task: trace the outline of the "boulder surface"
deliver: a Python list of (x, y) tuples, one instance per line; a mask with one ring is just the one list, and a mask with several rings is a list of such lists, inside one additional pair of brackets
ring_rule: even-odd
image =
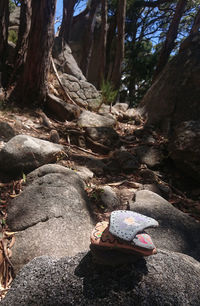
[(12, 261), (16, 271), (32, 259), (38, 256), (47, 255), (59, 257), (75, 255), (78, 252), (88, 250), (90, 233), (93, 226), (88, 209), (87, 205), (89, 201), (84, 190), (84, 184), (80, 177), (73, 171), (58, 165), (45, 165), (30, 173), (27, 179), (28, 185), (20, 195), (12, 200), (9, 206), (7, 223), (11, 231), (17, 231), (15, 243), (13, 249)]
[(191, 256), (200, 261), (200, 238), (199, 234), (200, 230), (200, 223), (193, 218), (177, 209), (171, 204), (160, 196), (151, 191), (145, 190), (140, 191), (136, 192), (135, 202), (131, 203), (130, 209), (136, 212), (146, 215), (155, 219), (159, 222), (159, 227), (155, 229), (150, 229), (146, 230), (150, 235), (158, 248), (162, 248), (171, 251), (183, 253)]
[(63, 145), (54, 144), (51, 142), (44, 140), (25, 135), (17, 135), (7, 142), (0, 152), (0, 169), (3, 171), (21, 174), (21, 172), (29, 172), (45, 164), (57, 161), (56, 160), (56, 155), (60, 153), (63, 149)]
[(190, 257), (182, 254), (159, 250), (158, 254), (138, 261), (130, 265), (123, 265), (116, 267), (101, 266), (93, 263), (92, 258), (90, 253), (79, 254), (74, 257), (64, 258), (58, 260), (48, 257), (40, 257), (33, 260), (22, 269), (14, 281), (11, 288), (2, 302), (2, 306), (19, 305), (89, 305), (93, 306), (102, 305), (118, 305), (153, 306), (174, 305), (179, 306), (186, 305), (195, 306), (199, 305), (200, 293), (198, 289), (198, 285), (200, 281), (200, 264)]

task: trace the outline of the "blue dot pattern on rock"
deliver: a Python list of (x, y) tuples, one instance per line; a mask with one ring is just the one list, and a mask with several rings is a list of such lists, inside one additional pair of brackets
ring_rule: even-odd
[(114, 211), (111, 213), (110, 220), (110, 224), (109, 229), (110, 233), (119, 238), (128, 241), (132, 241), (136, 235), (137, 234), (143, 231), (147, 228), (153, 227), (157, 227), (159, 225), (157, 221), (154, 219), (135, 212), (122, 210), (117, 210), (119, 211)]

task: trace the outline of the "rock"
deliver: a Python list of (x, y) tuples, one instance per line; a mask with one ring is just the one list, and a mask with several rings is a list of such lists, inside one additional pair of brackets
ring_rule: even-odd
[(142, 233), (148, 228), (154, 227), (158, 227), (158, 222), (154, 219), (149, 217), (132, 211), (124, 210), (116, 210), (111, 213), (109, 227), (109, 232), (113, 235), (123, 240), (130, 241), (134, 241), (135, 238), (138, 233)]
[(49, 139), (51, 142), (59, 144), (60, 140), (59, 134), (58, 134), (57, 130), (53, 130), (55, 129), (51, 130), (49, 135)]
[(80, 80), (86, 81), (86, 79), (83, 74), (81, 70), (78, 66), (72, 54), (72, 52), (68, 44), (63, 45), (62, 39), (60, 37), (56, 37), (54, 41), (54, 44), (52, 54), (55, 59), (55, 61), (58, 71), (71, 75)]
[[(110, 223), (110, 229), (109, 226), (109, 222), (103, 221), (97, 223), (94, 228), (92, 232), (90, 237), (91, 243), (90, 248), (92, 252), (95, 262), (106, 265), (116, 266), (120, 264), (124, 264), (137, 261), (140, 255), (140, 257), (146, 256), (150, 256), (157, 253), (155, 246), (152, 241), (150, 236), (145, 233), (140, 233), (135, 236), (132, 243), (127, 242), (123, 239), (119, 238), (118, 239), (119, 235), (112, 235), (110, 231), (112, 221)], [(117, 212), (115, 211), (111, 213), (111, 219), (112, 219), (112, 213)], [(116, 234), (120, 233), (117, 230)], [(121, 258), (119, 257), (121, 252)], [(128, 211), (132, 214), (133, 212)]]
[(116, 120), (113, 119), (107, 116), (105, 116), (90, 112), (91, 111), (86, 111), (84, 110), (81, 114), (78, 120), (78, 123), (79, 127), (85, 128), (90, 127), (112, 127), (116, 124)]
[(14, 26), (18, 25), (19, 27), (20, 19), (20, 7), (16, 7), (12, 13), (11, 11), (11, 14), (9, 16), (9, 26)]
[(102, 203), (103, 201), (103, 206), (107, 209), (105, 210), (110, 212), (114, 210), (119, 209), (120, 205), (120, 201), (117, 195), (113, 189), (109, 186), (103, 186), (101, 189), (100, 196)]
[(56, 144), (54, 144), (48, 141), (38, 139), (30, 136), (24, 135), (17, 135), (10, 140), (2, 149), (0, 152), (0, 169), (7, 172), (14, 173), (29, 172), (34, 169), (44, 164), (56, 161), (56, 155), (60, 153), (63, 149), (63, 146)]
[(133, 155), (127, 151), (116, 151), (114, 154), (115, 159), (119, 162), (118, 167), (119, 169), (119, 165), (123, 171), (127, 172), (131, 172), (139, 168), (139, 164), (137, 158)]
[(7, 223), (11, 231), (17, 231), (16, 237), (16, 241), (13, 248), (12, 262), (16, 270), (17, 270), (32, 259), (41, 255), (48, 255), (58, 257), (73, 255), (80, 251), (87, 250), (89, 246), (89, 238), (92, 227), (92, 222), (87, 207), (89, 201), (85, 192), (83, 182), (79, 176), (73, 171), (61, 166), (55, 165), (46, 165), (37, 169), (27, 176), (28, 185), (20, 195), (12, 200), (9, 206)]
[(176, 127), (169, 144), (169, 148), (170, 156), (174, 161), (176, 166), (182, 170), (186, 175), (191, 177), (196, 180), (200, 181), (200, 166), (199, 162), (200, 150), (200, 121), (185, 121), (180, 124)]
[(190, 257), (182, 254), (159, 250), (158, 254), (138, 261), (130, 265), (122, 265), (118, 267), (112, 267), (100, 266), (92, 262), (91, 254), (79, 254), (73, 257), (67, 258), (55, 259), (45, 256), (34, 259), (20, 271), (13, 283), (5, 298), (1, 303), (2, 306), (19, 305), (86, 305), (96, 306), (97, 305), (131, 305), (135, 306), (174, 305), (180, 306), (185, 305), (195, 306), (199, 305), (200, 295), (200, 291), (196, 289), (200, 281), (200, 264)]
[(80, 110), (79, 106), (67, 103), (52, 94), (48, 94), (47, 101), (47, 106), (48, 110), (52, 112), (54, 116), (56, 116), (59, 120), (63, 121), (67, 120), (68, 121), (72, 121), (72, 120), (77, 118), (80, 114)]
[(138, 157), (140, 162), (147, 165), (150, 168), (154, 168), (159, 166), (161, 162), (161, 154), (162, 154), (160, 150), (156, 148), (151, 146), (145, 145), (146, 146), (141, 146), (136, 149), (136, 153)]
[(112, 107), (116, 110), (119, 111), (126, 112), (128, 108), (128, 104), (126, 103), (117, 103)]
[(96, 158), (90, 158), (90, 159), (86, 164), (86, 165), (91, 171), (95, 173), (95, 175), (99, 176), (103, 175), (106, 169), (107, 169), (106, 164), (102, 161)]
[(142, 118), (139, 112), (134, 108), (130, 108), (126, 110), (127, 111), (123, 113), (123, 119), (126, 120), (130, 120), (135, 121), (133, 122), (137, 125), (140, 125), (142, 122)]
[(157, 177), (156, 175), (152, 170), (148, 169), (142, 169), (140, 172), (140, 176), (142, 177), (144, 184), (151, 184), (157, 182)]
[(81, 178), (83, 181), (87, 182), (91, 179), (93, 178), (94, 174), (91, 170), (86, 167), (82, 166), (76, 166), (77, 173)]
[(0, 140), (3, 141), (8, 141), (16, 135), (16, 133), (12, 126), (6, 122), (0, 122)]
[(79, 106), (88, 107), (93, 110), (97, 108), (101, 102), (101, 95), (93, 85), (87, 81), (82, 72), (78, 66), (73, 56), (69, 45), (65, 44), (63, 45), (62, 39), (56, 36), (53, 51), (53, 55), (55, 64), (59, 72), (62, 72), (60, 77), (64, 87), (70, 96)]
[(145, 95), (139, 106), (138, 111), (147, 117), (147, 125), (153, 124), (159, 126), (165, 133), (169, 135), (174, 132), (174, 127), (184, 121), (199, 120), (200, 110), (200, 104), (198, 98), (200, 95), (200, 39), (200, 33), (196, 33), (195, 35), (191, 35), (187, 41), (188, 42), (184, 48), (180, 48), (179, 53), (170, 61), (168, 63)]
[(93, 85), (86, 81), (80, 80), (79, 80), (75, 77), (74, 76), (63, 73), (61, 76), (61, 80), (63, 85), (70, 96), (74, 101), (76, 103), (81, 106), (90, 108), (91, 110), (95, 110), (99, 105), (101, 102), (101, 98), (99, 93)]
[(111, 127), (89, 127), (87, 128), (86, 129), (86, 135), (90, 137), (94, 141), (109, 147), (111, 149), (119, 145), (119, 136), (115, 130)]
[(136, 192), (135, 202), (130, 204), (130, 209), (140, 213), (156, 219), (159, 223), (159, 227), (156, 229), (148, 229), (147, 231), (151, 236), (157, 247), (172, 251), (184, 253), (193, 257), (198, 260), (200, 260), (200, 238), (199, 234), (200, 228), (200, 223), (191, 217), (172, 206), (170, 203), (158, 195), (150, 191), (144, 190)]
[(110, 106), (103, 103), (102, 104), (100, 108), (99, 107), (98, 113), (102, 115), (105, 115), (110, 113)]

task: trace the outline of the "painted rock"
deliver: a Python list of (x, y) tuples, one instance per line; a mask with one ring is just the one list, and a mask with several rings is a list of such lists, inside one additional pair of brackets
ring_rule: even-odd
[(118, 251), (136, 255), (145, 256), (149, 256), (155, 254), (156, 254), (156, 249), (150, 237), (150, 236), (145, 233), (143, 233), (135, 237), (135, 243), (133, 242), (129, 242), (112, 235), (109, 230), (109, 223), (105, 221), (97, 223), (94, 229), (91, 234), (91, 245), (93, 250), (93, 252), (95, 248), (100, 249), (100, 248), (106, 250), (116, 250)]
[(131, 243), (133, 245), (137, 247), (143, 248), (145, 249), (154, 250), (155, 248), (155, 246), (150, 236), (146, 233), (139, 233), (141, 234), (137, 234), (133, 239)]
[(110, 220), (109, 232), (113, 235), (121, 239), (128, 241), (132, 241), (136, 235), (137, 234), (143, 232), (145, 228), (146, 229), (152, 227), (156, 227), (160, 224), (154, 219), (143, 215), (132, 211), (118, 210), (119, 211), (114, 211), (111, 213)]

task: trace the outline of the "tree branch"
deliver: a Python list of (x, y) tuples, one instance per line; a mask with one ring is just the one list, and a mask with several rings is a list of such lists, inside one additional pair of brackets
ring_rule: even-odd
[(140, 0), (136, 1), (134, 5), (137, 7), (145, 6), (146, 7), (157, 7), (163, 4), (169, 3), (170, 2), (174, 2), (174, 0), (157, 0), (156, 2), (148, 1), (143, 1)]

